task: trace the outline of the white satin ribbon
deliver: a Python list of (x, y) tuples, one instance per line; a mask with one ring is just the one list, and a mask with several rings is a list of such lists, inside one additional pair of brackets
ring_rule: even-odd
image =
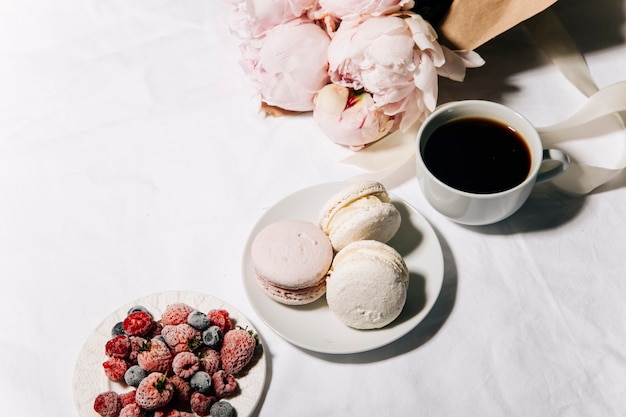
[[(560, 188), (568, 192), (581, 195), (586, 194), (609, 181), (626, 167), (626, 130), (623, 119), (617, 112), (626, 111), (626, 81), (619, 82), (600, 89), (593, 80), (588, 65), (566, 30), (556, 16), (548, 9), (524, 23), (536, 43), (542, 47), (566, 78), (586, 96), (587, 100), (566, 119), (553, 125), (538, 128), (545, 148), (561, 148), (565, 142), (580, 139), (580, 127), (600, 120), (603, 132), (609, 129), (620, 134), (621, 156), (607, 166), (588, 163), (574, 158), (565, 174), (552, 181)], [(382, 179), (391, 175), (415, 157), (416, 147), (415, 141), (419, 123), (407, 132), (396, 132), (375, 144), (344, 159), (342, 163), (358, 166), (368, 171), (358, 177)], [(599, 155), (602, 160), (608, 161), (615, 160), (615, 150), (611, 149), (611, 155)], [(589, 136), (584, 140), (592, 140)]]

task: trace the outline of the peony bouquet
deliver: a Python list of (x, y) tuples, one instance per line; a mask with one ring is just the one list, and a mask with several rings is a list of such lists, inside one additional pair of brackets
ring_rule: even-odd
[(438, 76), (458, 81), (464, 80), (466, 68), (480, 67), (484, 62), (478, 54), (469, 50), (453, 50), (439, 43), (437, 33), (430, 21), (421, 14), (420, 0), (224, 0), (231, 8), (231, 29), (240, 41), (242, 67), (258, 88), (264, 110), (272, 114), (290, 112), (312, 112), (314, 120), (325, 135), (335, 142), (354, 150), (359, 150), (397, 130), (406, 130), (429, 115), (437, 105)]

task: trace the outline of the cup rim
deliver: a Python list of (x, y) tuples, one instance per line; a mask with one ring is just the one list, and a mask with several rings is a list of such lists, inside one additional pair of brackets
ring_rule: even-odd
[(435, 118), (448, 111), (453, 107), (474, 105), (485, 106), (505, 111), (529, 127), (540, 146), (539, 152), (543, 153), (543, 146), (539, 135), (536, 129), (528, 119), (513, 109), (505, 105), (493, 101), (476, 99), (461, 100), (444, 103), (436, 108), (422, 123), (417, 132), (416, 153), (425, 173), (440, 186), (450, 191), (466, 197), (482, 199), (489, 199), (517, 192), (520, 188), (524, 188), (530, 183), (536, 182), (536, 176), (541, 166), (541, 159), (540, 155), (535, 155), (526, 135), (521, 135), (529, 148), (531, 155), (531, 168), (525, 179), (520, 183), (515, 186), (505, 190), (491, 193), (475, 193), (461, 190), (453, 187), (445, 183), (438, 178), (427, 168), (421, 152), (422, 135), (428, 124)]

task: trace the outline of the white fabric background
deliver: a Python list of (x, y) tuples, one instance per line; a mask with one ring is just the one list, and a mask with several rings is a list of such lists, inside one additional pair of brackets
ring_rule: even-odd
[[(549, 184), (538, 186), (523, 209), (502, 223), (480, 228), (458, 226), (437, 215), (422, 198), (410, 165), (385, 182), (392, 192), (410, 202), (432, 223), (441, 241), (446, 260), (443, 292), (430, 315), (407, 336), (381, 349), (356, 355), (334, 356), (306, 352), (277, 337), (253, 312), (244, 293), (241, 278), (242, 251), (250, 230), (267, 208), (286, 195), (310, 185), (347, 179), (362, 172), (338, 162), (350, 153), (324, 138), (308, 115), (273, 119), (258, 115), (258, 100), (238, 64), (238, 51), (227, 26), (228, 14), (218, 0), (4, 0), (0, 6), (0, 385), (3, 415), (74, 416), (72, 374), (79, 350), (93, 328), (119, 306), (150, 293), (174, 289), (207, 292), (239, 308), (261, 332), (269, 357), (269, 378), (258, 416), (410, 416), (626, 416), (626, 247), (624, 219), (626, 175), (621, 174), (588, 197), (567, 196)], [(464, 84), (441, 81), (440, 102), (464, 98), (485, 98), (508, 104), (539, 126), (555, 123), (567, 116), (584, 98), (553, 66), (519, 26), (477, 50), (488, 61), (483, 68), (470, 70)], [(626, 3), (622, 0), (561, 0), (554, 8), (584, 54), (600, 87), (626, 79)]]

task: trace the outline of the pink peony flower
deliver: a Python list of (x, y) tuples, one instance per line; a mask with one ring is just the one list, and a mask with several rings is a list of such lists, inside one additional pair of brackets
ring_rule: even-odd
[(313, 99), (316, 92), (329, 82), (327, 54), (330, 39), (324, 30), (318, 26), (305, 19), (299, 19), (276, 27), (268, 32), (264, 38), (253, 42), (243, 49), (243, 55), (242, 68), (258, 83), (262, 101), (267, 104), (291, 111), (311, 111), (314, 106)]
[(376, 107), (381, 108), (385, 114), (396, 119), (400, 129), (406, 130), (418, 120), (422, 120), (436, 107), (438, 91), (438, 74), (456, 80), (463, 80), (466, 67), (479, 66), (483, 64), (482, 59), (473, 52), (467, 52), (460, 56), (437, 43), (437, 35), (433, 27), (419, 15), (412, 13), (367, 18), (366, 20), (350, 19), (342, 21), (329, 46), (328, 53), (330, 79), (334, 83), (357, 90), (363, 89), (371, 94)]
[(320, 9), (322, 14), (328, 14), (336, 18), (343, 19), (354, 16), (370, 15), (377, 16), (398, 12), (402, 10), (407, 10), (414, 6), (414, 0), (319, 0)]
[(360, 150), (368, 144), (374, 142), (383, 137), (392, 129), (394, 122), (389, 116), (385, 115), (381, 109), (376, 107), (371, 95), (365, 92), (357, 94), (348, 88), (333, 84), (328, 84), (319, 91), (315, 98), (315, 105), (313, 116), (316, 123), (327, 137), (337, 143), (348, 147), (353, 150)]
[(262, 36), (268, 31), (277, 26), (298, 18), (305, 16), (307, 12), (317, 6), (317, 0), (223, 0), (230, 5), (233, 10), (231, 22), (231, 29), (241, 38), (257, 38)]

